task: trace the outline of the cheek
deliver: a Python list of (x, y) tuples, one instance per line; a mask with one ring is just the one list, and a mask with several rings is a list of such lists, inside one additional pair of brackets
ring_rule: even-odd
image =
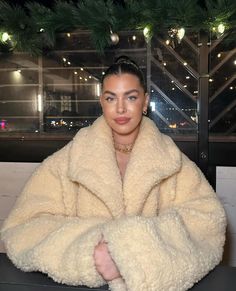
[(102, 104), (102, 108), (103, 114), (104, 116), (109, 117), (112, 113), (113, 115), (114, 110), (114, 106), (109, 105), (111, 104), (107, 105), (106, 103), (106, 105)]
[(140, 101), (140, 103), (138, 103), (134, 105), (135, 104), (130, 104), (128, 108), (129, 108), (129, 111), (137, 114), (139, 113), (142, 114), (143, 109), (143, 105)]

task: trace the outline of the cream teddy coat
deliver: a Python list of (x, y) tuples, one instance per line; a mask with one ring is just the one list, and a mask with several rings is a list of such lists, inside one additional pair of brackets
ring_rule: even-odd
[(111, 131), (104, 118), (100, 116), (92, 126), (80, 130), (69, 144), (45, 160), (38, 168), (26, 185), (14, 208), (2, 227), (1, 234), (9, 257), (17, 267), (25, 271), (40, 271), (46, 273), (56, 281), (73, 285), (84, 285), (95, 287), (107, 284), (95, 269), (93, 255), (94, 249), (103, 236), (108, 243), (109, 250), (120, 271), (123, 278), (109, 282), (110, 289), (114, 291), (180, 291), (189, 289), (220, 262), (224, 245), (226, 220), (224, 211), (213, 190), (195, 164), (184, 156), (169, 137), (160, 133), (152, 121), (144, 116), (141, 124), (140, 131), (133, 148), (123, 181), (122, 181), (116, 160)]

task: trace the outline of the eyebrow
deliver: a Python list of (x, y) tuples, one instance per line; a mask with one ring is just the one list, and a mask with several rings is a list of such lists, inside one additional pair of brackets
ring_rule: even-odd
[[(132, 93), (139, 93), (139, 90), (135, 89), (132, 89), (124, 93), (124, 95), (128, 95)], [(103, 95), (104, 94), (109, 94), (115, 96), (117, 95), (114, 93), (114, 92), (108, 90), (104, 91)]]

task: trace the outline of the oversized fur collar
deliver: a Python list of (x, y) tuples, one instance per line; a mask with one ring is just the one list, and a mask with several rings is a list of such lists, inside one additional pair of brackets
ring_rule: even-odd
[(100, 116), (91, 127), (80, 130), (73, 140), (70, 154), (69, 171), (69, 175), (72, 180), (81, 184), (103, 201), (111, 213), (113, 217), (118, 217), (126, 214), (131, 215), (139, 212), (152, 188), (162, 180), (174, 174), (180, 169), (181, 163), (181, 154), (179, 150), (172, 140), (167, 136), (160, 133), (155, 124), (149, 118), (143, 117), (141, 124), (140, 131), (132, 151), (123, 182), (122, 182), (115, 155), (112, 137), (112, 133), (103, 116)]

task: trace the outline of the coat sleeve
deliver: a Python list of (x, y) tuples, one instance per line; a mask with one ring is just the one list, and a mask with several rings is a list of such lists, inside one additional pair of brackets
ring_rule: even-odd
[[(137, 216), (125, 218), (110, 222), (104, 227), (104, 236), (107, 241), (111, 253), (117, 265), (124, 280), (125, 284), (121, 287), (121, 282), (117, 286), (117, 290), (154, 291), (160, 290), (165, 291), (174, 290), (183, 291), (189, 289), (219, 263), (222, 257), (223, 248), (225, 237), (225, 230), (226, 224), (225, 213), (213, 190), (201, 172), (194, 163), (184, 156), (182, 168), (179, 173), (169, 179), (175, 179), (175, 197), (167, 203), (163, 202), (169, 194), (165, 191), (171, 190), (169, 186), (165, 188), (164, 183), (162, 188), (160, 200), (161, 202), (159, 214), (155, 217), (150, 218)], [(111, 286), (111, 290), (116, 290), (115, 282)]]
[(66, 166), (61, 166), (66, 164), (67, 159), (65, 153), (60, 153), (54, 155), (42, 163), (25, 186), (23, 192), (18, 199), (14, 208), (5, 222), (1, 231), (1, 237), (5, 245), (7, 253), (10, 258), (17, 267), (25, 271), (40, 271), (46, 273), (56, 281), (59, 282), (74, 285), (85, 285), (93, 287), (100, 286), (105, 283), (101, 276), (97, 273), (94, 264), (93, 256), (94, 248), (101, 239), (101, 226), (104, 222), (103, 218), (82, 219), (67, 213), (74, 211), (66, 209), (65, 202), (66, 196), (71, 195), (76, 191), (73, 188), (73, 183), (66, 178)]

